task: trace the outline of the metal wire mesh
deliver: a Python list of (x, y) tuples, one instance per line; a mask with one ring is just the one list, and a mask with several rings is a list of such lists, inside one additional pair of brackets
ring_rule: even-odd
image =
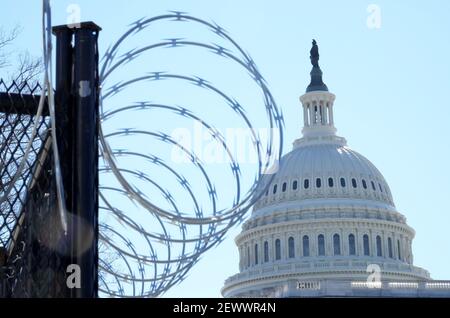
[[(8, 85), (0, 79), (0, 247), (0, 297), (64, 297), (65, 288), (64, 265), (67, 246), (57, 214), (56, 192), (52, 166), (51, 139), (49, 127), (48, 111), (46, 110), (40, 118), (34, 118), (39, 103), (41, 88), (40, 84), (14, 83)], [(32, 131), (35, 124), (37, 133), (31, 141)], [(30, 152), (26, 156), (26, 147), (31, 143)]]

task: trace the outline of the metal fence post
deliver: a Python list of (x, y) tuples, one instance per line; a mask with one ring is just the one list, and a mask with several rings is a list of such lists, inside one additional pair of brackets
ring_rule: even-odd
[(71, 243), (71, 263), (79, 265), (81, 288), (73, 288), (69, 293), (70, 297), (81, 298), (90, 298), (97, 297), (98, 290), (98, 141), (99, 104), (98, 57), (98, 35), (101, 28), (91, 22), (86, 22), (75, 28), (70, 28), (66, 25), (54, 27), (53, 31), (57, 38), (56, 84), (57, 123), (56, 128), (58, 136), (63, 136), (69, 143), (60, 145), (60, 156), (65, 165), (62, 170), (66, 192), (66, 204), (71, 215), (70, 220), (69, 239)]
[(81, 270), (81, 287), (78, 291), (77, 297), (97, 297), (98, 289), (98, 248), (97, 244), (98, 236), (98, 124), (99, 120), (98, 75), (98, 36), (100, 29), (96, 24), (81, 24), (81, 28), (75, 30), (74, 65), (74, 118), (75, 122), (74, 155), (74, 209), (79, 225), (74, 235), (75, 250), (74, 255)]

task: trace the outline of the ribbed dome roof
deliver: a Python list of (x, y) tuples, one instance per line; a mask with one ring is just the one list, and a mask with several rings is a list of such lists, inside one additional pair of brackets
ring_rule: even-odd
[(341, 143), (314, 143), (297, 147), (282, 158), (279, 164), (278, 170), (266, 194), (262, 199), (258, 207), (274, 204), (280, 204), (280, 201), (287, 201), (308, 199), (331, 198), (361, 199), (375, 201), (394, 206), (393, 199), (388, 185), (380, 171), (365, 157)]

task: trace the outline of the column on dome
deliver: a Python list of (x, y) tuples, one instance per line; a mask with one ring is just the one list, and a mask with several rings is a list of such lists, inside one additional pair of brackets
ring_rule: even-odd
[(318, 101), (317, 107), (316, 120), (318, 125), (321, 125), (322, 123), (322, 111), (321, 107), (322, 107), (321, 101)]
[(329, 123), (330, 125), (334, 125), (333, 108), (333, 103), (329, 102), (328, 103), (328, 107), (329, 119)]
[(401, 251), (401, 257), (402, 261), (405, 261), (405, 252), (404, 245), (405, 247), (404, 241), (404, 237), (402, 234), (400, 243)]
[(301, 231), (299, 233), (299, 255), (300, 257), (304, 257), (303, 241), (303, 237), (306, 235), (305, 232)]
[(383, 258), (388, 258), (388, 254), (387, 239), (385, 233), (385, 231), (383, 230), (381, 235), (382, 239), (383, 256)]
[(310, 103), (309, 104), (309, 108), (310, 122), (310, 126), (314, 126), (315, 124), (315, 104), (316, 103), (312, 102)]
[(248, 266), (246, 267), (250, 268), (252, 265), (252, 249), (251, 244), (247, 242), (246, 244), (247, 256), (248, 258), (247, 260)]
[(333, 236), (334, 235), (332, 231), (328, 230), (324, 233), (325, 247), (325, 256), (330, 256), (334, 255)]
[(245, 255), (245, 268), (249, 268), (251, 265), (251, 260), (250, 249), (248, 243), (244, 243), (246, 244), (242, 244), (244, 245)]
[(348, 229), (342, 229), (341, 234), (341, 254), (346, 256), (350, 254), (349, 251), (349, 241), (348, 236), (349, 238), (350, 232), (349, 233)]
[(412, 251), (412, 240), (410, 239), (408, 239), (408, 253), (410, 260), (409, 258), (409, 263), (412, 264), (413, 264), (414, 260), (414, 257)]
[(269, 260), (270, 262), (274, 262), (275, 260), (275, 238), (274, 234), (271, 234), (270, 240), (269, 243)]
[(318, 234), (316, 230), (313, 230), (309, 236), (309, 252), (310, 256), (314, 256), (312, 257), (318, 256), (318, 246), (317, 242), (318, 238)]
[(325, 109), (324, 103), (322, 100), (320, 103), (320, 122), (323, 126), (324, 125), (326, 124)]
[(309, 122), (308, 111), (309, 103), (308, 103), (303, 106), (303, 114), (304, 122), (304, 126), (307, 127), (311, 124)]
[(398, 247), (397, 240), (398, 240), (397, 233), (393, 232), (392, 242), (393, 248), (394, 259), (398, 260), (398, 252), (397, 245)]
[(258, 254), (259, 252), (258, 259), (258, 263), (259, 265), (264, 264), (264, 239), (261, 235), (259, 240), (258, 247)]
[(406, 263), (407, 261), (407, 254), (408, 256), (407, 252), (408, 254), (407, 248), (406, 237), (403, 237), (402, 244), (403, 253), (404, 257), (403, 258)]
[(392, 255), (393, 253), (392, 257), (393, 259), (397, 259), (397, 255), (396, 240), (397, 240), (396, 233), (394, 232), (392, 232), (391, 235)]
[(239, 249), (239, 270), (241, 271), (243, 270), (242, 263), (242, 246), (240, 246)]
[(329, 124), (328, 115), (328, 109), (327, 104), (329, 103), (325, 101), (323, 104), (323, 124), (327, 125)]
[(354, 256), (358, 256), (362, 255), (360, 253), (360, 246), (359, 241), (360, 241), (358, 229), (359, 228), (355, 228), (355, 249), (356, 255)]
[(377, 256), (377, 252), (376, 239), (377, 233), (374, 233), (374, 230), (373, 232), (371, 228), (369, 231), (370, 235), (369, 234), (370, 240), (369, 244), (370, 248), (370, 255), (371, 257), (375, 257)]
[(255, 258), (255, 245), (257, 242), (253, 239), (251, 242), (250, 248), (251, 260), (251, 265), (252, 267), (256, 265)]

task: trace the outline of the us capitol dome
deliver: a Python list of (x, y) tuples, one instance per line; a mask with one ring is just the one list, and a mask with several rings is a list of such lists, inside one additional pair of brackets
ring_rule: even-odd
[(255, 205), (251, 216), (243, 225), (242, 232), (234, 239), (239, 250), (239, 273), (227, 279), (222, 290), (223, 297), (262, 297), (347, 296), (351, 297), (372, 296), (410, 296), (415, 297), (450, 296), (450, 281), (433, 281), (428, 271), (413, 265), (412, 241), (415, 235), (414, 230), (407, 224), (405, 216), (397, 210), (388, 184), (382, 174), (367, 158), (348, 147), (346, 139), (337, 135), (333, 116), (335, 95), (330, 92), (322, 80), (317, 43), (313, 41), (311, 52), (311, 82), (300, 99), (303, 109), (304, 128), (302, 137), (294, 141), (292, 151), (282, 157), (275, 175), (268, 189)]

